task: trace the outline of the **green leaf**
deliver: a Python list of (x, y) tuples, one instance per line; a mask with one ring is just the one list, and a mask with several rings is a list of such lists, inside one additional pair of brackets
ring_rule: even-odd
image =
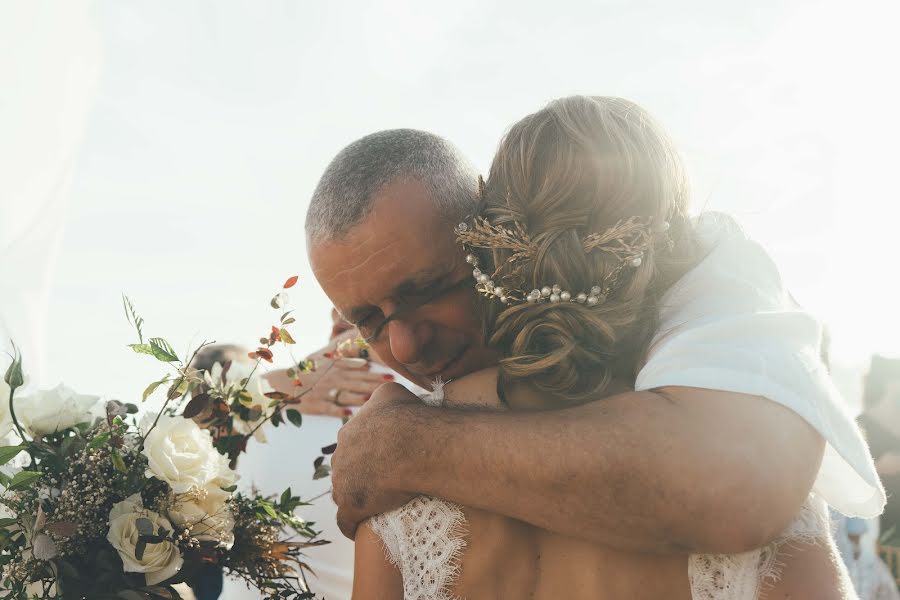
[[(24, 377), (22, 367), (22, 358), (17, 348), (13, 342), (11, 342), (13, 349), (13, 360), (4, 375), (4, 381), (8, 384), (12, 391), (20, 387), (24, 384)], [(0, 398), (3, 402), (8, 402), (10, 398)]]
[(114, 448), (113, 448), (111, 452), (111, 461), (113, 465), (116, 470), (122, 473), (127, 473), (127, 469), (123, 458), (119, 452)]
[(273, 518), (277, 519), (278, 515), (274, 508), (270, 505), (270, 504), (266, 503), (262, 505), (262, 508), (266, 514)]
[(142, 400), (146, 401), (148, 397), (154, 393), (158, 387), (168, 382), (171, 376), (167, 375), (161, 379), (150, 384), (144, 391), (142, 396)]
[(152, 347), (148, 344), (141, 343), (139, 344), (130, 344), (127, 346), (135, 352), (141, 354), (153, 355)]
[(133, 325), (136, 329), (138, 334), (140, 343), (143, 344), (143, 339), (142, 328), (144, 321), (137, 313), (130, 299), (124, 294), (122, 296), (126, 317), (129, 323)]
[(135, 550), (135, 557), (138, 561), (142, 560), (147, 545), (147, 541), (143, 538), (139, 538), (138, 542), (136, 543)]
[(149, 355), (163, 362), (178, 362), (179, 359), (170, 345), (162, 338), (150, 338), (149, 343), (131, 344), (127, 346), (137, 353)]
[(17, 519), (15, 518), (0, 518), (0, 528), (4, 528), (17, 523)]
[(237, 394), (237, 398), (241, 405), (250, 408), (253, 404), (253, 399), (252, 395), (248, 390), (242, 390)]
[(89, 448), (93, 449), (97, 449), (101, 447), (106, 444), (109, 440), (111, 436), (111, 432), (103, 432), (94, 437), (88, 445)]
[(156, 337), (149, 340), (153, 356), (163, 362), (178, 362), (179, 358), (174, 350), (171, 346), (165, 339)]
[(237, 485), (232, 485), (227, 487), (221, 488), (224, 492), (232, 493), (236, 491), (238, 487)]
[(5, 465), (14, 458), (21, 452), (26, 449), (24, 446), (10, 446), (6, 447), (0, 447), (0, 466)]
[(330, 476), (330, 466), (326, 464), (321, 464), (316, 467), (314, 472), (313, 479), (316, 480), (326, 478)]
[(292, 337), (287, 329), (283, 328), (280, 331), (280, 336), (283, 343), (288, 344), (295, 344), (296, 342)]
[(147, 536), (153, 535), (155, 532), (153, 523), (148, 519), (144, 517), (140, 517), (135, 521), (135, 525), (137, 529), (139, 534)]
[(187, 393), (192, 388), (192, 383), (186, 379), (181, 378), (175, 381), (169, 389), (167, 393), (167, 397), (169, 400), (173, 400)]
[(291, 488), (286, 488), (288, 489), (284, 490), (282, 494), (280, 499), (280, 503), (283, 505), (287, 504), (291, 499), (292, 497), (292, 493)]
[(25, 489), (41, 477), (44, 475), (42, 473), (29, 471), (21, 471), (15, 474), (7, 487), (8, 491), (13, 491)]
[(282, 321), (282, 325), (288, 325), (296, 322), (296, 319), (292, 317), (290, 317)]
[(287, 420), (292, 424), (298, 427), (302, 426), (302, 415), (299, 411), (292, 409), (288, 409), (286, 413)]

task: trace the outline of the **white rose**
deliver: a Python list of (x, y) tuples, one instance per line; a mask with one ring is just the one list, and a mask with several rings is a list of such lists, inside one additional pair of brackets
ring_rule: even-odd
[(62, 384), (50, 390), (40, 391), (33, 394), (14, 400), (17, 417), (25, 428), (35, 437), (41, 437), (83, 423), (90, 422), (97, 416), (93, 411), (97, 405), (100, 398), (96, 396), (78, 394)]
[(145, 439), (143, 453), (148, 459), (147, 477), (155, 477), (168, 483), (176, 494), (186, 493), (193, 488), (226, 487), (233, 485), (239, 477), (228, 465), (228, 458), (219, 453), (214, 447), (210, 433), (206, 430), (201, 428), (192, 420), (177, 416), (161, 415), (157, 424)]
[(6, 437), (13, 429), (13, 424), (9, 409), (9, 400), (10, 388), (0, 376), (0, 440)]
[(168, 512), (168, 517), (176, 525), (190, 530), (192, 536), (202, 541), (208, 541), (215, 542), (225, 548), (230, 550), (234, 543), (233, 529), (235, 524), (233, 516), (227, 504), (227, 499), (231, 496), (218, 488), (204, 489), (195, 488), (188, 493), (176, 495), (174, 503)]
[(136, 558), (135, 551), (140, 535), (136, 522), (141, 518), (149, 519), (156, 531), (161, 527), (169, 531), (173, 529), (171, 523), (165, 518), (153, 512), (144, 509), (140, 494), (135, 494), (125, 500), (114, 505), (110, 512), (109, 518), (110, 526), (107, 537), (108, 541), (118, 552), (126, 572), (144, 573), (147, 585), (154, 585), (168, 579), (176, 574), (182, 566), (184, 561), (176, 545), (168, 540), (154, 544), (148, 543), (141, 559)]

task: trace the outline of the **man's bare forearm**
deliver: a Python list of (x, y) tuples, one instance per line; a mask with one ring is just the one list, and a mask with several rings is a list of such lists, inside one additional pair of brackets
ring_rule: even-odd
[(670, 388), (657, 392), (632, 392), (565, 410), (515, 413), (477, 412), (406, 405), (396, 407), (398, 422), (403, 423), (403, 450), (391, 476), (390, 486), (399, 491), (428, 494), (516, 518), (549, 530), (624, 549), (657, 552), (735, 553), (756, 547), (775, 537), (788, 523), (810, 491), (825, 447), (821, 437), (796, 414), (763, 398), (690, 388)]

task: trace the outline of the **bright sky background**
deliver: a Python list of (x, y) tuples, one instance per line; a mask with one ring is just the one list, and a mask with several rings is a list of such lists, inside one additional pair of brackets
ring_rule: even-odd
[[(204, 339), (251, 343), (269, 328), (273, 315), (267, 300), (289, 274), (302, 279), (291, 295), (298, 310), (298, 356), (322, 344), (328, 331), (328, 304), (307, 267), (302, 227), (308, 197), (327, 162), (346, 143), (375, 130), (397, 127), (426, 128), (452, 139), (484, 171), (505, 128), (553, 97), (574, 93), (623, 95), (644, 105), (670, 129), (686, 155), (695, 183), (696, 207), (730, 211), (771, 251), (798, 300), (822, 317), (832, 330), (837, 379), (853, 404), (860, 371), (874, 351), (900, 355), (898, 240), (900, 229), (896, 175), (900, 171), (897, 6), (894, 2), (663, 0), (654, 2), (600, 1), (310, 2), (293, 1), (141, 2), (100, 1), (88, 12), (54, 3), (0, 0), (0, 39), (7, 61), (0, 60), (0, 121), (14, 133), (0, 135), (0, 224), (60, 221), (59, 252), (46, 270), (34, 252), (20, 252), (14, 265), (0, 263), (5, 295), (16, 285), (7, 274), (38, 271), (46, 299), (46, 339), (17, 321), (9, 326), (32, 352), (25, 364), (44, 364), (39, 379), (132, 401), (161, 369), (123, 347), (134, 340), (121, 311), (120, 293), (129, 293), (146, 320), (147, 333), (167, 337), (180, 351)], [(70, 165), (60, 204), (29, 214), (41, 192), (22, 185), (35, 161), (54, 160), (54, 135), (67, 134), (72, 153), (57, 159)], [(61, 83), (84, 90), (74, 108), (54, 92)], [(13, 308), (0, 296), (0, 311)]]

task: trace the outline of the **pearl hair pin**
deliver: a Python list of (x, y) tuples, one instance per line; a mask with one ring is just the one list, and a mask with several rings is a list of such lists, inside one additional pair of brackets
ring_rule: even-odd
[[(589, 292), (582, 292), (575, 294), (556, 285), (533, 289), (523, 299), (516, 290), (507, 290), (503, 287), (496, 285), (489, 275), (479, 270), (477, 257), (473, 254), (468, 254), (465, 261), (474, 267), (473, 272), (473, 277), (476, 281), (476, 290), (489, 297), (496, 297), (503, 305), (512, 305), (525, 301), (531, 303), (559, 303), (574, 302), (592, 307), (604, 303), (610, 290), (605, 290), (600, 286), (593, 286)], [(637, 257), (630, 262), (632, 267), (636, 268), (641, 265), (641, 258)]]
[[(472, 273), (477, 291), (487, 297), (497, 298), (503, 305), (512, 305), (524, 302), (536, 304), (545, 303), (555, 304), (573, 302), (592, 307), (600, 305), (606, 301), (617, 282), (620, 273), (626, 266), (636, 270), (644, 264), (645, 251), (651, 244), (653, 234), (664, 234), (670, 229), (668, 221), (661, 221), (654, 227), (642, 223), (637, 217), (618, 223), (613, 227), (599, 234), (592, 234), (585, 238), (583, 244), (586, 253), (601, 250), (618, 257), (621, 262), (604, 279), (602, 285), (593, 285), (590, 290), (576, 293), (562, 289), (560, 285), (545, 285), (534, 289), (527, 293), (517, 289), (508, 289), (496, 283), (490, 274), (481, 271), (477, 255), (470, 253), (466, 255), (466, 262), (473, 267)], [(533, 256), (531, 243), (521, 226), (517, 225), (516, 231), (492, 225), (485, 220), (475, 220), (474, 230), (466, 221), (456, 227), (457, 236), (464, 245), (488, 248), (507, 248), (518, 253), (506, 263), (514, 262), (515, 258), (524, 259)]]

